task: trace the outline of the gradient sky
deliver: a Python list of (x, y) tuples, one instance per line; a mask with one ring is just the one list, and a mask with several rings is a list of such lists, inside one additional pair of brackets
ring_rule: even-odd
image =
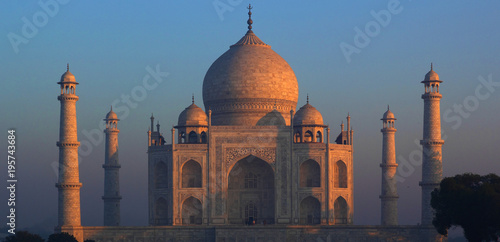
[[(57, 218), (57, 175), (52, 166), (58, 159), (59, 101), (59, 78), (65, 71), (67, 62), (80, 85), (76, 88), (80, 99), (77, 103), (79, 140), (92, 143), (80, 160), (82, 225), (102, 225), (104, 142), (97, 140), (102, 133), (99, 124), (114, 102), (117, 109), (121, 107), (119, 127), (122, 225), (147, 225), (147, 131), (151, 112), (159, 120), (166, 137), (170, 137), (169, 129), (176, 123), (179, 113), (190, 104), (193, 92), (197, 104), (203, 108), (201, 95), (203, 78), (210, 65), (245, 34), (248, 2), (219, 0), (214, 2), (227, 9), (218, 13), (212, 1), (116, 1), (57, 1), (58, 8), (49, 13), (36, 1), (0, 1), (0, 66), (2, 147), (7, 146), (7, 128), (17, 129), (18, 228), (45, 225), (55, 226)], [(500, 140), (500, 62), (499, 1), (309, 1), (289, 1), (285, 4), (274, 1), (254, 0), (253, 31), (287, 61), (294, 70), (298, 80), (300, 91), (298, 107), (304, 104), (308, 93), (311, 104), (321, 112), (334, 138), (338, 134), (341, 122), (350, 111), (354, 131), (354, 224), (380, 224), (381, 145), (381, 118), (389, 103), (397, 118), (396, 149), (402, 180), (398, 183), (400, 224), (417, 224), (420, 220), (420, 145), (416, 145), (422, 136), (423, 101), (420, 97), (425, 90), (421, 83), (432, 62), (443, 83), (440, 90), (443, 95), (441, 106), (443, 133), (447, 136), (443, 149), (444, 177), (466, 172), (500, 174), (499, 148)], [(149, 66), (170, 74), (133, 108), (120, 101), (122, 95), (129, 95), (140, 86)], [(348, 63), (340, 47), (341, 43), (355, 46), (356, 27), (364, 32), (366, 26), (372, 26), (370, 41), (361, 46)], [(399, 3), (397, 12), (377, 30), (371, 12), (387, 11), (389, 2)], [(23, 18), (38, 24), (36, 33), (29, 31), (23, 35)], [(27, 43), (20, 43), (16, 52), (8, 37), (14, 34), (27, 39)], [(7, 190), (1, 191), (2, 214), (7, 215)], [(6, 181), (6, 161), (0, 163), (0, 179)], [(6, 156), (6, 148), (0, 149), (1, 158)], [(460, 115), (458, 105), (466, 105)], [(484, 86), (488, 79), (494, 85)]]

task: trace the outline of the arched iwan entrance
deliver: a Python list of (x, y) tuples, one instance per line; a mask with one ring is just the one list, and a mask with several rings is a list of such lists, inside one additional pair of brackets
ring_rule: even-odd
[(303, 224), (320, 224), (321, 222), (321, 206), (319, 200), (311, 196), (307, 197), (301, 201), (300, 206), (300, 223)]
[(202, 224), (202, 206), (201, 201), (196, 198), (192, 197), (188, 197), (183, 203), (182, 206), (182, 223), (185, 224)]
[(228, 215), (229, 223), (234, 224), (239, 224), (254, 223), (259, 224), (264, 223), (269, 224), (273, 224), (275, 219), (274, 214), (275, 214), (274, 181), (274, 172), (271, 166), (266, 162), (254, 156), (251, 155), (238, 161), (231, 170), (228, 177)]

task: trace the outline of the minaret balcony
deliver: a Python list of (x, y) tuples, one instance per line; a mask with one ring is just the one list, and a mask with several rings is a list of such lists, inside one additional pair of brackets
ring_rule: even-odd
[(72, 94), (60, 94), (62, 95), (58, 96), (58, 100), (61, 101), (78, 101), (79, 99), (80, 98), (76, 95)]
[(442, 97), (443, 96), (439, 93), (435, 92), (430, 92), (428, 93), (422, 94), (421, 98), (424, 99), (441, 99)]
[(59, 147), (79, 147), (80, 143), (81, 142), (75, 141), (77, 142), (56, 142), (56, 145)]
[(427, 139), (425, 140), (421, 140), (420, 143), (422, 145), (442, 145), (444, 144), (444, 140), (438, 139)]

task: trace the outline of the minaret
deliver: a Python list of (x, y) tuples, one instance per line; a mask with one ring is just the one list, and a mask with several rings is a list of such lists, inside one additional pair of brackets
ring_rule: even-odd
[(111, 110), (106, 116), (104, 120), (106, 123), (106, 128), (103, 132), (106, 134), (105, 157), (105, 162), (103, 166), (105, 172), (104, 191), (104, 195), (102, 198), (104, 201), (104, 226), (120, 226), (120, 202), (121, 198), (119, 188), (119, 169), (120, 167), (118, 153), (118, 135), (119, 131), (117, 127), (118, 120), (116, 113)]
[(380, 166), (382, 169), (382, 186), (380, 198), (381, 200), (381, 225), (398, 225), (398, 214), (397, 201), (399, 197), (397, 193), (397, 188), (395, 176), (396, 174), (396, 170), (398, 166), (396, 162), (395, 143), (395, 135), (396, 131), (394, 114), (390, 111), (388, 106), (388, 110), (384, 114), (382, 119), (383, 123), (383, 127), (381, 131), (383, 135), (383, 139), (382, 162)]
[(419, 185), (422, 187), (422, 204), (421, 225), (432, 225), (433, 214), (433, 210), (430, 204), (431, 198), (431, 192), (436, 188), (438, 188), (442, 178), (442, 146), (444, 142), (441, 138), (440, 107), (440, 100), (442, 96), (439, 92), (439, 86), (441, 82), (437, 73), (433, 71), (432, 63), (431, 66), (431, 70), (426, 74), (425, 79), (420, 83), (423, 83), (425, 87), (425, 93), (421, 96), (424, 101), (424, 115), (423, 138), (420, 143), (423, 147), (422, 166), (422, 180)]
[(59, 167), (58, 182), (55, 184), (58, 189), (58, 225), (55, 230), (58, 232), (66, 232), (75, 236), (79, 241), (83, 241), (83, 235), (81, 225), (80, 198), (80, 188), (82, 185), (79, 180), (78, 148), (81, 142), (78, 142), (77, 131), (76, 102), (80, 99), (76, 94), (76, 85), (78, 85), (73, 74), (69, 70), (69, 64), (67, 70), (61, 77), (59, 84), (61, 89), (61, 94), (57, 97), (61, 104), (60, 113), (60, 123), (59, 142), (56, 143), (59, 148)]

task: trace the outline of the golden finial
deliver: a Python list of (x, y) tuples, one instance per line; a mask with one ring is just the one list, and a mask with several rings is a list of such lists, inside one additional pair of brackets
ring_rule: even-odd
[(253, 8), (250, 3), (249, 6), (246, 8), (250, 11), (248, 11), (249, 18), (247, 22), (249, 31), (253, 30), (252, 29), (252, 26), (253, 22), (251, 18), (252, 13), (251, 10)]

